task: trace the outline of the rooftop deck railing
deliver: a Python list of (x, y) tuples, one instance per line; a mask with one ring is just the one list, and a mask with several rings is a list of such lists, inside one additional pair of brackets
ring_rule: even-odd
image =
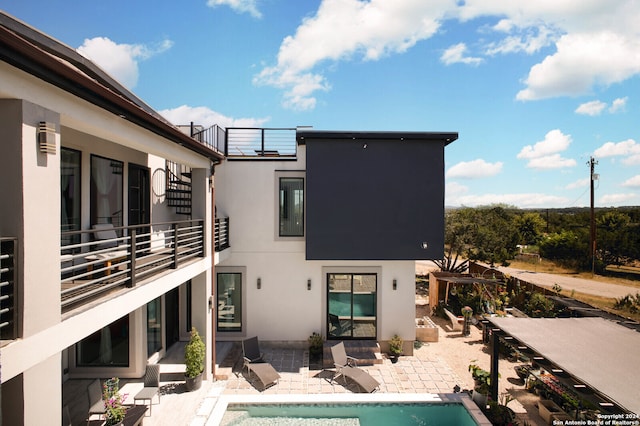
[(226, 139), (226, 134), (225, 129), (217, 125), (214, 125), (210, 127), (199, 131), (194, 131), (192, 137), (200, 142), (205, 145), (219, 152), (223, 153)]
[(18, 293), (17, 284), (16, 257), (18, 252), (17, 247), (18, 242), (17, 238), (8, 238), (4, 237), (0, 239), (0, 339), (2, 342), (18, 338), (17, 297)]
[(94, 240), (94, 230), (75, 231), (62, 233), (63, 241), (82, 241), (74, 244), (68, 244), (61, 247), (61, 307), (63, 313), (104, 296), (115, 290), (128, 287), (133, 287), (158, 274), (180, 266), (205, 255), (204, 220), (189, 220), (185, 221), (150, 224), (114, 228), (118, 237), (105, 240)]
[(287, 158), (295, 159), (297, 153), (296, 132), (296, 128), (227, 128), (224, 153), (227, 158), (232, 159), (264, 159)]

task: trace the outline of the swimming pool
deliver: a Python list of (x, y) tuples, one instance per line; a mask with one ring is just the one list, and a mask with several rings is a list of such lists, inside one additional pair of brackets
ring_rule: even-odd
[(437, 395), (430, 395), (427, 401), (419, 401), (415, 394), (409, 397), (396, 394), (394, 398), (378, 398), (374, 397), (372, 403), (362, 398), (341, 401), (334, 398), (326, 399), (325, 395), (316, 395), (318, 401), (314, 402), (314, 396), (308, 395), (299, 402), (284, 401), (278, 402), (269, 398), (260, 402), (227, 401), (223, 415), (219, 418), (219, 425), (228, 426), (296, 425), (304, 426), (311, 425), (369, 426), (408, 425), (433, 426), (448, 425), (472, 426), (490, 424), (481, 414), (473, 402), (464, 400), (464, 398), (442, 399)]

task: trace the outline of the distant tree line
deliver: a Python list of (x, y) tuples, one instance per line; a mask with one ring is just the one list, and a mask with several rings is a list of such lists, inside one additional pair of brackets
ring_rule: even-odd
[[(505, 266), (526, 246), (526, 251), (538, 253), (542, 257), (578, 270), (591, 270), (592, 262), (589, 246), (590, 240), (590, 208), (542, 209), (524, 209), (503, 205), (491, 205), (473, 208), (467, 207), (447, 209), (445, 215), (445, 258), (437, 262), (443, 270), (460, 271), (466, 268), (465, 261), (470, 260)], [(595, 208), (596, 238), (596, 272), (602, 272), (608, 265), (628, 265), (640, 259), (640, 207)]]

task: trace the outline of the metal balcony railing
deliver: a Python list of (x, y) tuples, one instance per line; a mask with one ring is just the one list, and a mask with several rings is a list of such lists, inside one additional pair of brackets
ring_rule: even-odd
[(117, 289), (135, 286), (145, 280), (165, 271), (178, 268), (187, 262), (205, 255), (204, 220), (189, 220), (185, 221), (140, 225), (114, 228), (118, 237), (105, 240), (94, 240), (95, 229), (62, 233), (63, 241), (83, 241), (76, 244), (69, 244), (61, 247), (61, 307), (63, 313), (104, 296)]
[(214, 125), (209, 128), (197, 131), (193, 131), (192, 137), (208, 147), (213, 149), (221, 153), (225, 152), (224, 151), (224, 147), (226, 138), (225, 133), (225, 129), (217, 125)]
[(17, 299), (18, 291), (16, 267), (18, 263), (16, 260), (18, 239), (14, 238), (0, 238), (0, 340), (4, 341), (18, 339), (18, 320), (17, 313), (18, 303)]
[(227, 158), (258, 159), (277, 159), (288, 158), (295, 159), (297, 154), (296, 132), (296, 128), (227, 128), (224, 153)]
[(229, 218), (216, 218), (214, 224), (215, 251), (218, 252), (222, 251), (230, 247), (229, 240)]

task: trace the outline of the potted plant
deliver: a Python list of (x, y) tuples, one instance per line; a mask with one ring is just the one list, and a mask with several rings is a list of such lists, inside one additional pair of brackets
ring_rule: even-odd
[(469, 372), (470, 371), (475, 384), (473, 391), (472, 398), (480, 408), (486, 406), (487, 399), (490, 388), (490, 371), (485, 370), (476, 364), (474, 359), (468, 367)]
[(185, 348), (185, 363), (186, 367), (185, 374), (186, 383), (185, 383), (187, 391), (191, 391), (199, 389), (202, 383), (202, 374), (204, 370), (205, 349), (205, 345), (198, 333), (195, 327), (192, 327), (190, 334), (190, 340)]
[(119, 379), (115, 377), (106, 381), (103, 386), (103, 399), (105, 406), (105, 425), (108, 426), (118, 425), (122, 423), (126, 414), (126, 408), (123, 404), (127, 396), (126, 394), (122, 395), (118, 392), (119, 388), (118, 385)]
[(398, 358), (402, 353), (403, 347), (403, 342), (402, 338), (395, 334), (389, 342), (389, 355), (392, 362), (393, 363), (397, 362)]
[(323, 352), (323, 344), (324, 344), (322, 336), (318, 333), (314, 332), (308, 339), (309, 347), (309, 354), (311, 359), (318, 360)]

